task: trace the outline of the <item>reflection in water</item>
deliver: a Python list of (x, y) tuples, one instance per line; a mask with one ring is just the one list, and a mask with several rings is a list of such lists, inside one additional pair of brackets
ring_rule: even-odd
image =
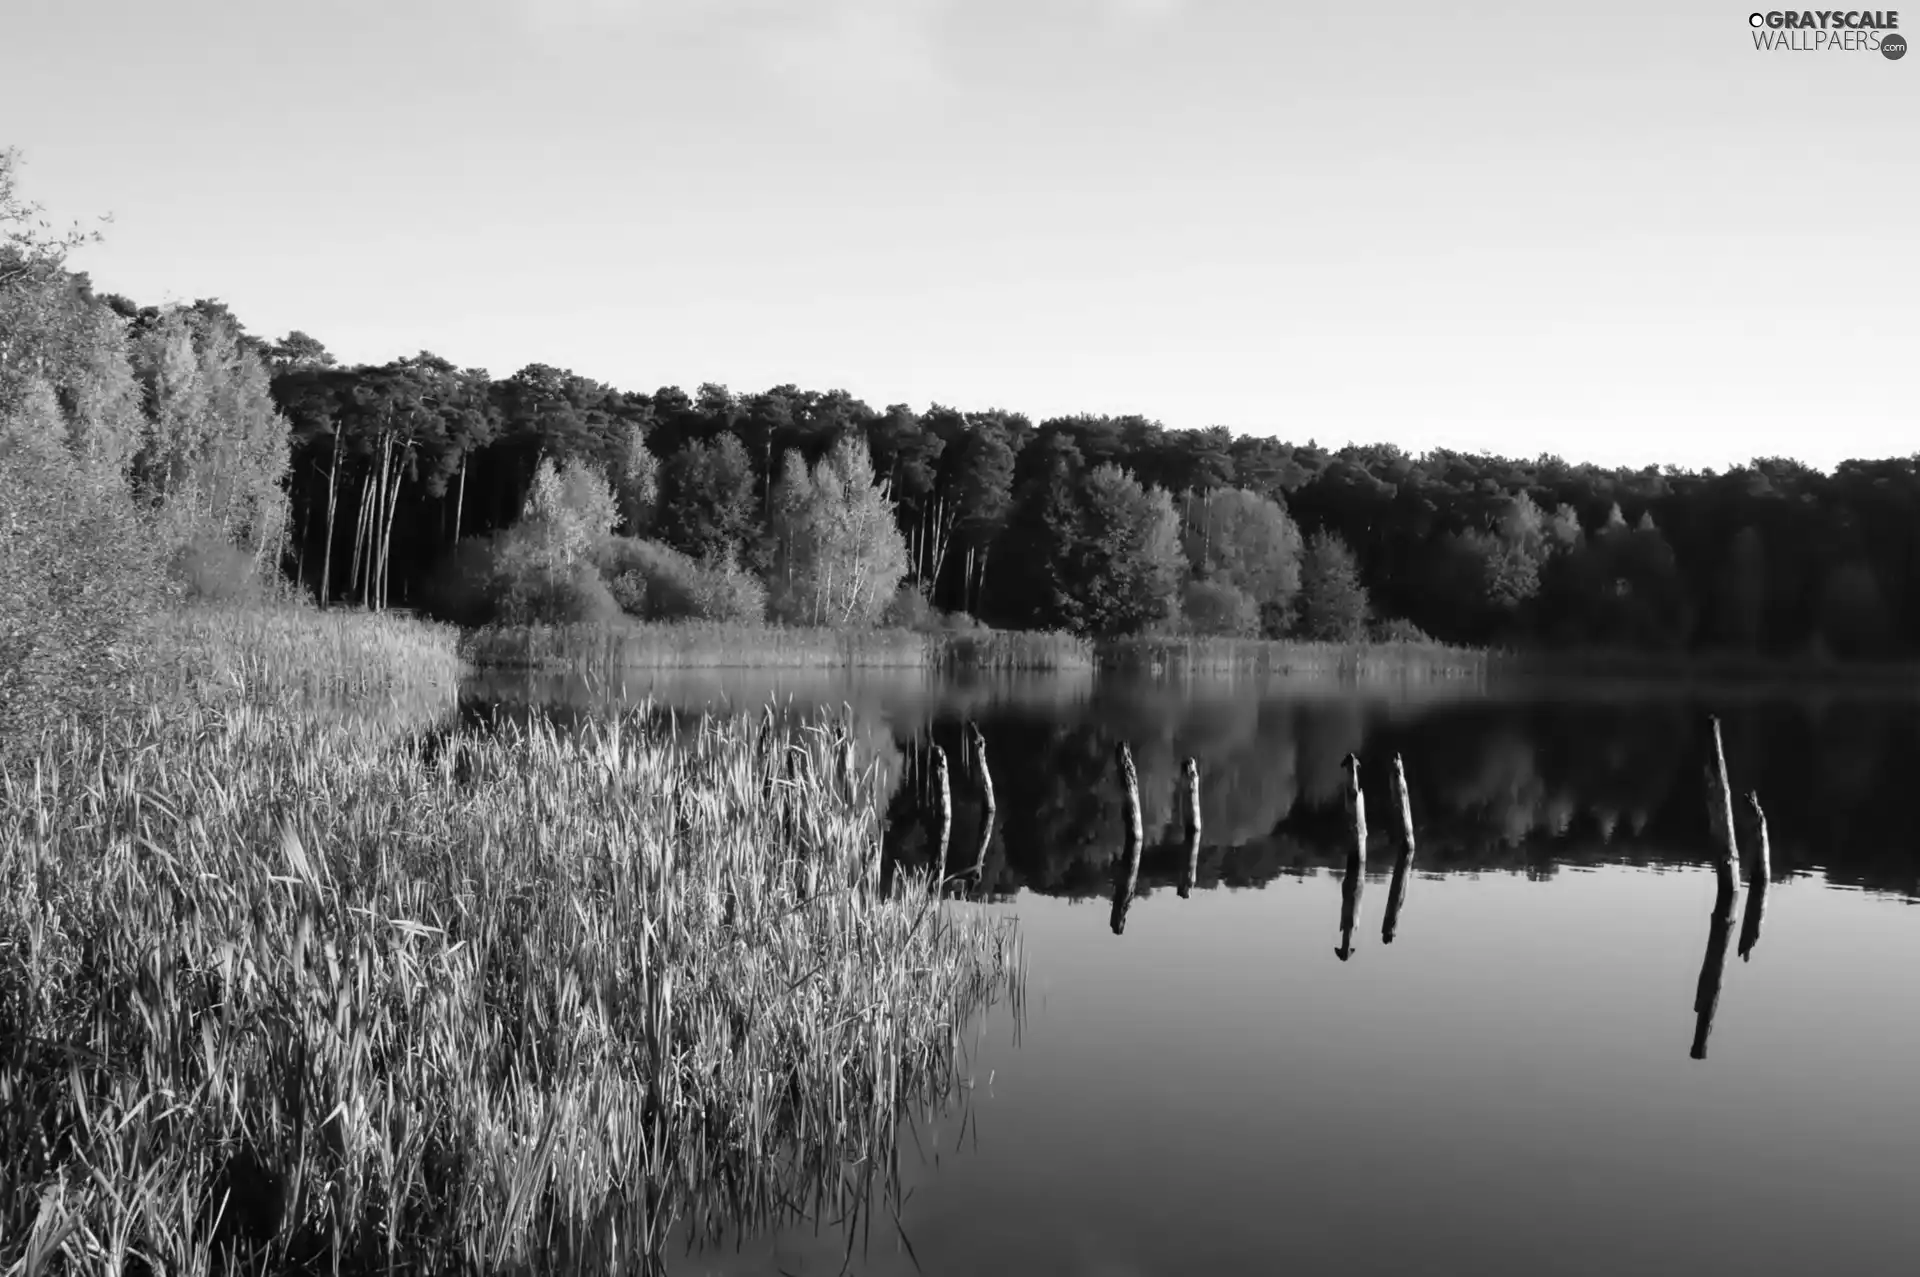
[(1759, 941), (1764, 920), (1771, 875), (1769, 837), (1765, 815), (1756, 793), (1748, 792), (1747, 803), (1753, 819), (1755, 842), (1755, 851), (1749, 875), (1750, 884), (1738, 947), (1740, 958), (1746, 962)]
[(932, 764), (932, 816), (934, 828), (933, 864), (944, 872), (952, 829), (952, 798), (948, 763), (944, 749), (935, 743), (930, 749)]
[(1123, 812), (1125, 827), (1123, 851), (1114, 868), (1111, 926), (1114, 935), (1123, 935), (1127, 914), (1136, 889), (1144, 838), (1140, 812), (1137, 773), (1128, 745), (1123, 741), (1116, 746), (1115, 756), (1123, 790)]
[(1736, 874), (1724, 863), (1716, 867), (1717, 890), (1715, 906), (1711, 916), (1708, 945), (1697, 987), (1695, 1003), (1696, 1025), (1690, 1056), (1696, 1060), (1704, 1060), (1722, 985), (1727, 951), (1733, 928), (1733, 907), (1738, 891)]
[(1399, 916), (1404, 905), (1415, 848), (1415, 834), (1402, 757), (1395, 753), (1391, 765), (1394, 805), (1399, 816), (1400, 844), (1394, 867), (1382, 936), (1383, 944), (1392, 944), (1396, 934)]
[[(1399, 752), (1420, 822), (1419, 867), (1428, 874), (1498, 871), (1548, 878), (1567, 865), (1712, 862), (1712, 810), (1700, 791), (1710, 712), (1719, 717), (1728, 772), (1767, 794), (1772, 853), (1781, 877), (1816, 871), (1837, 882), (1920, 896), (1920, 805), (1905, 802), (1906, 779), (1920, 770), (1920, 716), (1911, 697), (1797, 698), (1739, 692), (1630, 694), (1583, 684), (1521, 696), (1417, 697), (1334, 688), (1317, 697), (1255, 679), (890, 679), (799, 672), (790, 714), (838, 717), (849, 704), (873, 793), (896, 793), (908, 760), (938, 738), (957, 762), (969, 718), (993, 741), (996, 821), (980, 892), (998, 900), (1022, 891), (1089, 899), (1108, 896), (1113, 851), (1108, 776), (1115, 739), (1127, 739), (1136, 761), (1147, 841), (1140, 883), (1177, 887), (1192, 856), (1178, 857), (1184, 758), (1205, 768), (1204, 825), (1191, 889), (1251, 887), (1345, 863), (1340, 795), (1341, 761), (1350, 751), (1383, 760)], [(696, 716), (715, 696), (698, 672), (651, 682), (660, 706)], [(524, 714), (527, 696), (561, 694), (561, 687), (473, 687), (471, 699)], [(901, 865), (921, 865), (928, 838), (899, 830)], [(1367, 779), (1376, 804), (1392, 800), (1385, 767)], [(952, 837), (973, 850), (970, 803)], [(911, 769), (921, 794), (928, 789), (925, 766)]]
[(1182, 762), (1183, 869), (1177, 895), (1182, 899), (1189, 898), (1197, 877), (1202, 821), (1197, 760), (1189, 755)]
[(1365, 849), (1367, 830), (1364, 799), (1360, 782), (1359, 758), (1350, 752), (1342, 762), (1346, 773), (1342, 793), (1349, 825), (1345, 874), (1342, 886), (1341, 942), (1335, 953), (1343, 961), (1348, 961), (1353, 951), (1352, 937), (1357, 920), (1364, 883)]

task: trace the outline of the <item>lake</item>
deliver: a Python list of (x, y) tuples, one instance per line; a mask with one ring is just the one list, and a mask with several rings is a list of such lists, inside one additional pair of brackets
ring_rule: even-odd
[[(954, 817), (947, 872), (973, 868), (981, 824), (960, 733), (970, 717), (984, 733), (998, 811), (976, 878), (945, 908), (1009, 910), (1019, 918), (1028, 966), (1024, 1004), (1002, 1006), (968, 1032), (967, 1089), (945, 1114), (915, 1122), (897, 1185), (850, 1236), (834, 1219), (672, 1258), (673, 1272), (1151, 1274), (1295, 1271), (1357, 1273), (1912, 1272), (1920, 1242), (1920, 1111), (1913, 1103), (1920, 1066), (1920, 818), (1920, 698), (1689, 692), (1610, 685), (1353, 689), (1270, 680), (1039, 678), (933, 682), (922, 676), (689, 672), (627, 686), (683, 713), (780, 699), (801, 714), (845, 706), (895, 790), (888, 850), (908, 872), (937, 855), (920, 803), (932, 743), (952, 760)], [(1758, 791), (1770, 827), (1772, 876), (1762, 912), (1718, 897), (1703, 777), (1711, 713), (1719, 716), (1735, 792)], [(1346, 755), (1358, 755), (1371, 832), (1348, 957), (1338, 956), (1347, 852), (1340, 798)], [(1122, 929), (1112, 899), (1124, 825), (1113, 747), (1125, 740), (1137, 765), (1146, 842)], [(468, 690), (475, 705), (588, 707), (606, 696), (573, 680), (483, 676)], [(1396, 854), (1388, 775), (1394, 754), (1403, 758), (1418, 844), (1391, 945), (1381, 942)], [(1188, 897), (1177, 794), (1182, 757), (1197, 759), (1204, 831)]]

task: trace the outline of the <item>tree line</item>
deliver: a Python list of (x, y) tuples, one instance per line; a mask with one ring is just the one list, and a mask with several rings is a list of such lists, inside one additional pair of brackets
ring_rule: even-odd
[(319, 602), (414, 607), (457, 620), (715, 617), (817, 624), (980, 622), (1108, 636), (1142, 632), (1308, 638), (1419, 637), (1504, 646), (1595, 646), (1867, 660), (1912, 655), (1920, 639), (1920, 476), (1914, 456), (1844, 463), (1830, 474), (1775, 457), (1724, 472), (1618, 468), (1375, 445), (1338, 448), (1220, 429), (1174, 430), (1136, 415), (1032, 419), (1004, 409), (873, 407), (840, 390), (617, 389), (561, 368), (534, 363), (503, 379), (426, 353), (377, 365), (343, 366), (309, 335), (256, 338), (217, 300), (159, 309), (95, 292), (13, 192), (11, 161), (3, 166), (12, 227), (0, 252), (0, 416), (11, 439), (55, 440), (167, 518), (162, 543), (175, 578), (202, 592), (240, 592), (280, 574)]
[[(314, 342), (297, 334), (268, 348), (274, 396), (293, 428), (294, 570), (309, 589), (334, 597), (366, 597), (366, 580), (326, 566), (362, 537), (321, 527), (344, 472), (349, 506), (381, 528), (381, 595), (423, 598), (461, 539), (498, 533), (518, 519), (541, 459), (582, 464), (605, 476), (619, 503), (618, 528), (703, 564), (731, 564), (769, 583), (792, 580), (790, 496), (798, 474), (852, 445), (867, 457), (878, 502), (891, 506), (898, 547), (875, 552), (928, 607), (1014, 628), (1060, 628), (1100, 636), (1155, 630), (1331, 639), (1414, 632), (1476, 645), (1583, 645), (1875, 659), (1910, 654), (1920, 640), (1920, 480), (1915, 456), (1845, 463), (1831, 474), (1776, 457), (1724, 472), (1597, 467), (1544, 456), (1529, 460), (1439, 451), (1416, 457), (1390, 445), (1336, 448), (1214, 429), (1174, 431), (1140, 417), (1081, 416), (1034, 421), (1013, 411), (869, 406), (845, 392), (779, 387), (742, 396), (716, 385), (635, 394), (540, 364), (498, 382), (425, 355), (377, 367), (334, 367)], [(798, 609), (792, 617), (846, 620), (845, 609)], [(893, 541), (871, 520), (862, 534), (874, 544)]]

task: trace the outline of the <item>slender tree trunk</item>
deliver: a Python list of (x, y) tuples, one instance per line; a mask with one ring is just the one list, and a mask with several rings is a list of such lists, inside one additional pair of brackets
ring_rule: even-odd
[(396, 468), (393, 474), (386, 515), (382, 554), (382, 579), (381, 596), (383, 611), (390, 603), (392, 530), (402, 484), (402, 473)]
[(353, 555), (350, 566), (348, 593), (358, 590), (361, 594), (361, 602), (365, 603), (363, 560), (369, 511), (369, 500), (374, 478), (374, 470), (370, 467), (363, 481), (363, 491), (357, 511)]
[(452, 543), (457, 546), (460, 538), (463, 507), (468, 464), (468, 454), (463, 452), (454, 516), (453, 537)]
[(386, 520), (382, 517), (388, 508), (391, 483), (392, 436), (390, 432), (383, 441), (380, 479), (374, 514), (375, 522), (372, 532), (373, 544), (373, 594), (375, 610), (384, 610), (386, 577), (387, 546), (384, 534)]
[(377, 477), (371, 489), (371, 504), (367, 524), (367, 549), (362, 592), (362, 604), (372, 610), (378, 610), (380, 605), (380, 545), (381, 513), (384, 506), (387, 486), (391, 435), (383, 434), (381, 445), (381, 458)]
[(323, 609), (330, 606), (331, 588), (331, 557), (335, 533), (335, 521), (337, 505), (337, 483), (341, 436), (336, 428), (329, 474), (328, 498), (326, 528), (326, 543), (323, 554), (323, 566), (320, 590), (320, 603)]

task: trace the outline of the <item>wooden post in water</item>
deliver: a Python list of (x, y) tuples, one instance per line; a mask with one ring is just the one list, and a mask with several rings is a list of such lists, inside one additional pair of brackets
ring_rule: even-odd
[(966, 734), (972, 765), (975, 769), (978, 794), (986, 813), (990, 816), (996, 809), (996, 798), (991, 774), (988, 765), (984, 735), (975, 721), (969, 720), (966, 726)]
[(1723, 873), (1731, 873), (1734, 890), (1739, 887), (1739, 864), (1734, 830), (1731, 792), (1725, 760), (1719, 718), (1709, 715), (1711, 754), (1705, 763), (1708, 810), (1712, 834), (1716, 844), (1717, 862)]
[(1696, 1060), (1704, 1060), (1722, 985), (1726, 955), (1733, 928), (1733, 904), (1738, 893), (1737, 870), (1723, 864), (1718, 867), (1716, 901), (1710, 923), (1708, 945), (1697, 987), (1695, 1004), (1696, 1024), (1690, 1057)]
[(1756, 793), (1750, 791), (1745, 797), (1753, 817), (1755, 833), (1755, 852), (1749, 872), (1749, 892), (1745, 908), (1738, 950), (1741, 960), (1747, 961), (1758, 942), (1763, 925), (1770, 879), (1770, 845), (1765, 815)]
[(976, 722), (969, 720), (966, 726), (966, 735), (975, 772), (982, 809), (974, 862), (967, 876), (976, 887), (983, 883), (985, 862), (991, 840), (996, 811), (996, 801), (992, 778), (988, 763), (984, 736)]
[(944, 749), (935, 743), (931, 748), (932, 764), (932, 812), (935, 830), (935, 871), (944, 877), (952, 823), (952, 805), (948, 763)]
[(1395, 938), (1399, 916), (1405, 902), (1415, 848), (1414, 828), (1402, 757), (1397, 753), (1392, 760), (1391, 777), (1394, 802), (1399, 816), (1400, 844), (1393, 872), (1388, 903), (1383, 926), (1383, 943), (1391, 944)]
[(1182, 802), (1185, 866), (1178, 892), (1180, 899), (1189, 898), (1197, 878), (1197, 866), (1202, 828), (1197, 760), (1189, 755), (1182, 762)]
[(1367, 828), (1364, 800), (1360, 784), (1360, 765), (1356, 754), (1349, 753), (1343, 762), (1347, 775), (1343, 788), (1343, 799), (1349, 826), (1349, 844), (1342, 890), (1341, 943), (1335, 954), (1343, 961), (1348, 960), (1353, 952), (1352, 936), (1357, 920), (1364, 881)]
[(1123, 934), (1127, 914), (1137, 883), (1137, 876), (1143, 841), (1143, 832), (1138, 790), (1137, 772), (1128, 745), (1123, 741), (1117, 744), (1115, 754), (1123, 791), (1123, 815), (1125, 826), (1125, 843), (1121, 859), (1115, 868), (1112, 908), (1110, 920), (1113, 934)]

